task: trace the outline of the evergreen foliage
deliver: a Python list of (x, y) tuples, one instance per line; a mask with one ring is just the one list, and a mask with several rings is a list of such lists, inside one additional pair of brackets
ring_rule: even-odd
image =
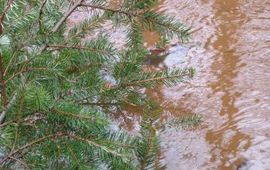
[[(112, 122), (109, 116), (107, 107), (118, 106), (128, 101), (138, 106), (149, 107), (149, 99), (140, 90), (145, 87), (151, 88), (161, 84), (171, 86), (192, 77), (194, 73), (194, 69), (175, 69), (156, 72), (143, 72), (142, 68), (143, 58), (150, 53), (143, 45), (142, 31), (146, 29), (157, 32), (168, 40), (174, 36), (187, 41), (191, 30), (169, 17), (150, 10), (157, 0), (124, 0), (118, 8), (112, 8), (106, 0), (94, 0), (90, 1), (78, 0), (74, 1), (66, 0), (0, 0), (0, 78), (1, 96), (0, 119), (0, 168), (22, 169), (113, 169), (117, 170), (146, 169), (152, 169), (161, 165), (157, 162), (159, 151), (158, 137), (150, 123), (143, 123), (141, 132), (138, 137), (131, 136), (122, 131), (115, 131), (110, 128)], [(112, 21), (115, 27), (122, 26), (127, 27), (127, 48), (121, 51), (117, 50), (109, 40), (107, 35), (100, 33), (87, 42), (80, 41), (88, 35), (99, 32), (99, 28), (107, 21)], [(77, 9), (90, 11), (92, 16), (72, 28), (67, 27), (67, 18)], [(152, 109), (147, 109), (149, 115)]]

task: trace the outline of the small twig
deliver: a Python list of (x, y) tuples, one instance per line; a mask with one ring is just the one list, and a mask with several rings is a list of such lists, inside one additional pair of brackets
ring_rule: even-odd
[(38, 20), (39, 25), (39, 29), (40, 31), (42, 26), (42, 22), (43, 8), (44, 8), (46, 3), (47, 3), (47, 0), (44, 0), (42, 3), (41, 7), (40, 8)]
[(13, 104), (16, 100), (17, 93), (16, 95), (16, 92), (8, 104), (1, 113), (0, 116), (0, 126), (4, 121), (5, 117), (9, 109), (11, 108)]
[(66, 142), (65, 141), (65, 145), (66, 145), (68, 150), (70, 153), (72, 158), (76, 163), (78, 167), (80, 167), (80, 163), (76, 156), (74, 152), (71, 148), (69, 144)]
[(8, 71), (10, 66), (11, 66), (12, 62), (16, 56), (16, 55), (20, 48), (18, 49), (13, 53), (11, 58), (8, 63), (3, 74), (5, 77)]
[(55, 33), (60, 27), (64, 22), (71, 14), (78, 6), (80, 6), (83, 1), (84, 0), (78, 0), (64, 15), (58, 22), (54, 27), (51, 32), (51, 33)]
[(8, 101), (6, 89), (6, 85), (4, 73), (5, 70), (4, 65), (3, 57), (1, 51), (0, 53), (0, 78), (1, 94), (1, 103), (3, 107), (7, 107), (6, 106), (8, 103)]
[(77, 104), (84, 105), (94, 105), (99, 106), (114, 105), (120, 105), (120, 103), (105, 102), (81, 102)]
[(8, 1), (0, 17), (0, 36), (3, 32), (3, 21), (6, 15), (6, 14), (11, 7), (11, 6), (13, 2), (13, 0), (8, 0)]
[(9, 156), (9, 158), (14, 160), (18, 162), (22, 165), (28, 170), (30, 170), (30, 169), (26, 162), (23, 161), (12, 156)]
[(9, 120), (11, 121), (7, 121), (1, 124), (0, 125), (0, 129), (9, 125), (15, 122), (15, 120)]
[(18, 72), (15, 73), (4, 82), (6, 83), (14, 78), (19, 75), (24, 73), (34, 71), (38, 71), (42, 70), (42, 71), (46, 70), (50, 70), (48, 68), (44, 67), (41, 67), (37, 68), (29, 68), (23, 69)]

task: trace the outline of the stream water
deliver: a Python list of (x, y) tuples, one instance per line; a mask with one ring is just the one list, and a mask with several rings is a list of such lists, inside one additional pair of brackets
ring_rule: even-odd
[[(167, 50), (168, 55), (158, 60), (149, 61), (155, 69), (159, 69), (171, 67), (194, 67), (196, 71), (195, 78), (188, 83), (169, 88), (162, 87), (154, 90), (146, 90), (147, 94), (159, 102), (163, 109), (165, 117), (177, 117), (186, 112), (192, 112), (202, 115), (204, 120), (201, 126), (193, 129), (166, 128), (160, 135), (162, 148), (163, 162), (167, 164), (167, 170), (234, 170), (238, 169), (257, 170), (270, 170), (270, 61), (270, 0), (163, 0), (157, 9), (191, 26), (194, 31), (191, 42), (181, 45), (173, 46)], [(139, 115), (127, 111), (124, 116), (116, 115), (116, 118), (121, 119), (120, 124), (132, 131), (138, 130)], [(146, 43), (150, 46), (157, 42), (156, 34), (149, 32), (145, 32)], [(115, 39), (123, 37), (121, 33), (115, 35)]]
[[(188, 110), (203, 115), (204, 119), (203, 125), (198, 128), (190, 130), (181, 130), (173, 128), (167, 128), (161, 135), (163, 153), (165, 157), (163, 161), (167, 163), (167, 168), (171, 170), (185, 170), (208, 169), (231, 170), (237, 169), (243, 165), (241, 169), (270, 170), (270, 63), (270, 0), (166, 0), (161, 2), (158, 9), (192, 26), (194, 31), (191, 44), (169, 48), (169, 55), (156, 67), (191, 66), (195, 68), (197, 73), (194, 79), (189, 83), (170, 88), (162, 88), (158, 90), (148, 92), (151, 96), (159, 101), (165, 112), (170, 116), (178, 116)], [(149, 44), (153, 43), (152, 34), (147, 34), (146, 38)]]

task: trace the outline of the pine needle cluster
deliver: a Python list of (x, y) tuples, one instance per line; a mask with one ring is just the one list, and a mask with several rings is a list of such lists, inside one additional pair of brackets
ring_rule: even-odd
[[(142, 131), (138, 137), (131, 136), (123, 131), (115, 131), (110, 128), (112, 121), (109, 116), (107, 107), (116, 107), (127, 102), (144, 107), (149, 103), (147, 97), (140, 92), (143, 87), (151, 88), (161, 84), (171, 86), (192, 77), (194, 73), (193, 69), (175, 69), (156, 72), (143, 72), (142, 68), (143, 58), (150, 53), (143, 45), (142, 31), (146, 29), (158, 32), (162, 37), (169, 39), (175, 36), (182, 40), (187, 40), (191, 30), (172, 18), (151, 10), (152, 6), (157, 5), (157, 0), (123, 0), (117, 8), (110, 7), (110, 3), (105, 0), (78, 0), (74, 1), (66, 0), (8, 0), (0, 2), (0, 86), (1, 90), (0, 125), (0, 167), (12, 169), (113, 169), (117, 170), (150, 169), (160, 166), (157, 162), (158, 148), (158, 139), (153, 129), (147, 124), (142, 126)], [(127, 30), (126, 48), (120, 51), (108, 40), (108, 36), (98, 31), (106, 21), (112, 21), (116, 29), (120, 26), (125, 26)], [(67, 19), (75, 10), (86, 10), (90, 12), (91, 16), (72, 28), (67, 28)], [(87, 42), (80, 41), (93, 33), (99, 33)]]

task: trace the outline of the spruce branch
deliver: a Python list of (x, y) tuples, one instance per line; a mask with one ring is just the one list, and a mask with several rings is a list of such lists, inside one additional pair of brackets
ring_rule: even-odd
[(115, 9), (109, 8), (102, 6), (95, 5), (83, 3), (81, 4), (80, 5), (80, 6), (93, 8), (94, 9), (99, 9), (105, 11), (107, 11), (115, 13), (119, 13), (124, 14), (130, 17), (132, 17), (136, 16), (135, 14), (130, 12), (124, 11), (120, 9)]
[[(167, 85), (175, 84), (176, 83), (183, 80), (185, 78), (192, 78), (194, 74), (194, 70), (192, 69), (185, 69), (181, 70), (177, 69), (176, 70), (156, 72), (144, 73), (143, 72), (140, 78), (131, 80), (127, 83), (123, 82), (120, 86), (122, 87), (137, 86), (143, 85), (147, 85), (150, 83), (157, 83), (157, 84), (161, 83)], [(155, 84), (150, 84), (153, 85)]]
[(58, 44), (55, 44), (51, 45), (47, 45), (48, 48), (53, 48), (53, 50), (69, 49), (73, 49), (80, 50), (89, 51), (101, 53), (108, 53), (108, 51), (102, 49), (92, 48), (81, 46), (76, 46), (66, 45)]
[(46, 67), (38, 67), (36, 68), (26, 68), (19, 71), (15, 73), (4, 82), (6, 83), (10, 81), (16, 77), (17, 76), (22, 74), (27, 73), (34, 71), (47, 71), (50, 69)]
[(123, 157), (125, 156), (109, 148), (99, 144), (91, 140), (84, 138), (81, 137), (74, 134), (70, 134), (72, 133), (68, 134), (68, 138), (69, 137), (76, 140), (84, 142), (88, 144), (96, 147), (99, 148), (104, 151), (108, 153), (110, 153), (115, 156), (119, 157)]
[(49, 110), (58, 114), (64, 115), (66, 116), (75, 118), (81, 120), (85, 120), (92, 121), (96, 119), (95, 117), (91, 117), (77, 114), (72, 113), (59, 110), (55, 108), (51, 108), (53, 109)]
[[(3, 32), (5, 47), (0, 55), (0, 91), (1, 95), (0, 122), (0, 142), (2, 155), (0, 159), (0, 166), (11, 168), (18, 165), (27, 169), (29, 163), (30, 168), (39, 169), (58, 169), (62, 164), (66, 167), (87, 169), (104, 165), (109, 169), (133, 169), (137, 166), (142, 169), (150, 169), (154, 167), (159, 155), (158, 137), (149, 129), (134, 138), (119, 130), (114, 131), (110, 128), (111, 118), (103, 114), (110, 114), (114, 108), (121, 111), (122, 106), (140, 107), (140, 112), (153, 107), (146, 95), (141, 89), (163, 84), (168, 85), (174, 85), (192, 76), (192, 72), (176, 70), (153, 72), (144, 72), (142, 67), (144, 59), (149, 52), (143, 45), (143, 30), (157, 31), (163, 37), (186, 34), (184, 27), (169, 17), (148, 13), (157, 0), (124, 0), (119, 7), (114, 8), (108, 5), (108, 0), (56, 0), (42, 0), (38, 1), (20, 0), (7, 0), (0, 3), (4, 13), (0, 13), (1, 19), (1, 29), (4, 23), (5, 31)], [(127, 46), (119, 51), (110, 40), (109, 34), (104, 34), (102, 27), (107, 21), (115, 26), (123, 26), (128, 28), (127, 35)], [(69, 17), (77, 10), (89, 10), (92, 15), (79, 24), (69, 29), (64, 27)], [(92, 40), (84, 41), (84, 37), (91, 33)], [(53, 159), (57, 157), (64, 158), (60, 160)]]
[(59, 132), (55, 134), (52, 134), (36, 139), (24, 145), (10, 153), (5, 157), (1, 160), (0, 161), (0, 165), (7, 161), (11, 156), (13, 156), (18, 153), (30, 147), (39, 143), (41, 143), (49, 139), (54, 139), (54, 138), (58, 139), (59, 138), (68, 135), (65, 133)]
[(87, 102), (84, 101), (83, 102), (79, 102), (80, 105), (87, 105), (92, 106), (90, 105), (95, 106), (104, 106), (102, 107), (107, 106), (113, 106), (120, 105), (120, 103), (112, 102), (89, 102), (85, 101)]

